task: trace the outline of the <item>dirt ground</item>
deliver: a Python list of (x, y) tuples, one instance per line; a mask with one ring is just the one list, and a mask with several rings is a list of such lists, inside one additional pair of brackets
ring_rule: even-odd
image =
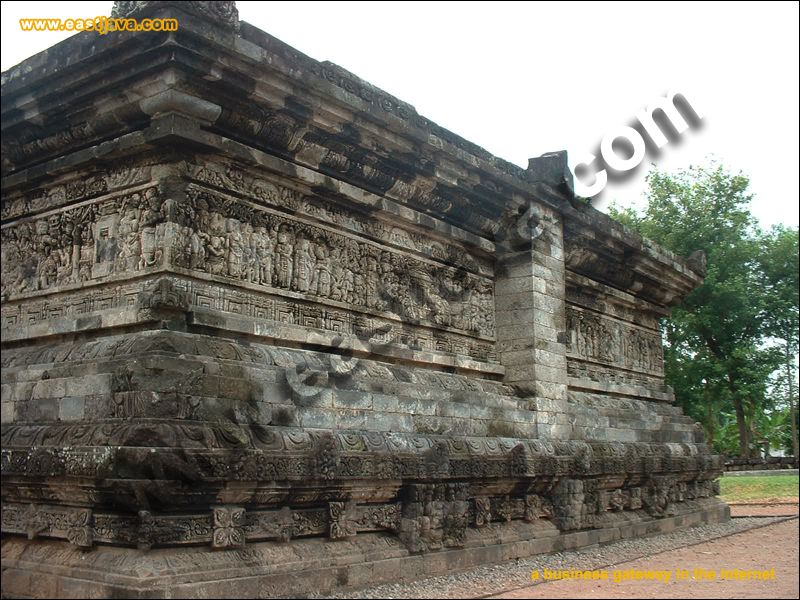
[[(696, 545), (666, 552), (599, 570), (607, 572), (608, 580), (585, 581), (575, 580), (550, 581), (498, 595), (492, 598), (749, 598), (798, 598), (800, 591), (798, 569), (798, 519), (790, 519), (782, 522)], [(766, 514), (782, 514), (776, 511), (793, 510), (787, 514), (798, 514), (798, 505), (781, 506), (738, 505), (734, 514), (741, 509), (752, 515), (757, 509)], [(653, 576), (659, 571), (670, 576), (668, 581), (646, 580), (614, 582), (615, 572), (622, 576)], [(757, 580), (752, 579), (755, 573), (766, 578)], [(686, 580), (675, 581), (679, 572)], [(540, 573), (540, 582), (545, 574)], [(749, 575), (751, 579), (741, 579)]]

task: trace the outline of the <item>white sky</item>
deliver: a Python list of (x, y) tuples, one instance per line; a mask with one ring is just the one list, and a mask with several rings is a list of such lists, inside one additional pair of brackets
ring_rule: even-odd
[[(798, 98), (799, 49), (797, 3), (661, 3), (347, 2), (239, 2), (240, 17), (318, 60), (330, 60), (415, 106), (421, 114), (513, 163), (526, 167), (528, 157), (566, 148), (572, 157), (596, 151), (602, 137), (613, 128), (630, 123), (637, 111), (668, 90), (682, 92), (704, 115), (702, 129), (685, 132), (678, 143), (670, 142), (658, 157), (647, 156), (645, 164), (623, 183), (610, 181), (600, 198), (600, 208), (612, 198), (624, 205), (641, 202), (649, 161), (669, 171), (704, 162), (709, 155), (749, 176), (754, 197), (753, 211), (763, 224), (798, 224)], [(3, 70), (65, 38), (67, 34), (19, 31), (19, 17), (91, 17), (110, 14), (111, 2), (2, 2), (0, 25)]]

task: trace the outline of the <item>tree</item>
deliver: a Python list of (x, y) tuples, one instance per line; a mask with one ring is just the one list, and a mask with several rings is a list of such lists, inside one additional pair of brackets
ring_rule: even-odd
[(685, 257), (701, 249), (707, 257), (707, 273), (703, 284), (691, 292), (664, 324), (666, 380), (675, 390), (677, 400), (688, 414), (703, 423), (709, 438), (713, 443), (724, 410), (731, 406), (735, 414), (740, 456), (749, 457), (753, 445), (751, 423), (768, 403), (769, 376), (782, 361), (775, 348), (765, 344), (769, 331), (769, 303), (761, 270), (762, 237), (749, 210), (748, 179), (741, 174), (729, 174), (720, 164), (693, 168), (671, 175), (654, 170), (648, 177), (648, 204), (643, 213), (612, 207), (611, 214), (646, 237)]
[(800, 329), (798, 299), (800, 292), (799, 274), (800, 268), (798, 241), (798, 229), (776, 226), (762, 236), (761, 242), (762, 252), (759, 257), (760, 282), (765, 291), (766, 313), (765, 321), (769, 334), (775, 338), (783, 351), (783, 372), (779, 380), (789, 412), (792, 452), (795, 457), (800, 456), (798, 449), (796, 379), (797, 368), (798, 333)]

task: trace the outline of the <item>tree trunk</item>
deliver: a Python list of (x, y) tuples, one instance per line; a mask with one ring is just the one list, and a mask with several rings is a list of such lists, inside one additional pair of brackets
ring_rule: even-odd
[(790, 348), (790, 343), (788, 339), (785, 347), (786, 359), (786, 364), (790, 413), (791, 428), (792, 446), (795, 465), (797, 466), (800, 455), (800, 451), (798, 447), (797, 414), (797, 409), (795, 399), (793, 369), (793, 355)]
[(709, 446), (713, 447), (715, 435), (715, 427), (713, 421), (713, 415), (710, 414), (710, 410), (709, 408), (705, 421), (706, 441)]
[(793, 398), (790, 404), (791, 431), (792, 437), (792, 443), (795, 468), (798, 468), (798, 460), (800, 457), (800, 451), (798, 450), (798, 446), (797, 417), (797, 408)]
[(746, 423), (744, 407), (741, 399), (735, 398), (734, 397), (733, 402), (735, 409), (739, 435), (740, 455), (741, 458), (750, 458), (750, 452), (749, 431)]
[(705, 428), (707, 439), (707, 443), (712, 449), (714, 443), (716, 427), (716, 415), (714, 403), (709, 400), (708, 386), (704, 385), (704, 400), (706, 408)]
[(732, 402), (734, 406), (736, 415), (737, 425), (739, 436), (739, 444), (740, 448), (739, 453), (740, 457), (745, 459), (750, 457), (750, 447), (749, 432), (746, 419), (744, 407), (742, 399), (738, 397), (737, 390), (736, 379), (731, 372), (727, 374), (728, 385), (732, 398)]

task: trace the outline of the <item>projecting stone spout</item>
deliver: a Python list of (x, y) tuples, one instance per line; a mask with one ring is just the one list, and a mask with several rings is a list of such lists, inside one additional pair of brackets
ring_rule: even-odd
[(170, 1), (159, 1), (133, 0), (131, 1), (114, 1), (110, 17), (119, 19), (136, 18), (142, 18), (157, 14), (161, 11), (169, 11), (169, 16), (173, 16), (173, 11), (177, 10), (201, 19), (212, 21), (218, 27), (239, 32), (239, 14), (234, 1), (196, 1), (192, 0)]

